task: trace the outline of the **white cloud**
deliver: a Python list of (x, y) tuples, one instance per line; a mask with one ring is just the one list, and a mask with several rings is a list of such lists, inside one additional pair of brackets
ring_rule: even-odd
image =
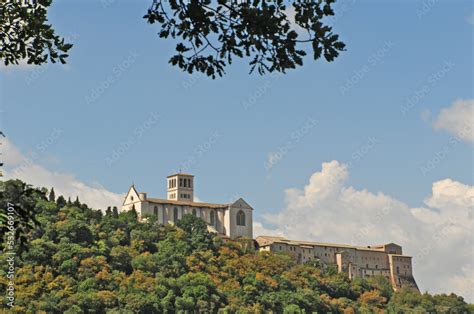
[(277, 229), (269, 229), (264, 227), (262, 223), (257, 221), (253, 221), (253, 229), (254, 237), (258, 236), (259, 235), (263, 235), (280, 236), (284, 236), (283, 232)]
[(471, 231), (474, 227), (472, 213), (473, 209), (474, 187), (449, 179), (435, 182), (432, 187), (432, 194), (424, 202), (425, 207), (411, 208), (403, 202), (381, 192), (374, 193), (366, 190), (359, 190), (346, 185), (349, 174), (347, 166), (336, 161), (322, 163), (322, 170), (311, 175), (308, 183), (302, 188), (293, 188), (286, 190), (286, 207), (277, 213), (264, 215), (264, 222), (276, 227), (267, 229), (262, 225), (258, 225), (254, 232), (255, 235), (270, 233), (284, 236), (288, 238), (363, 245), (395, 242), (403, 246), (404, 253), (414, 257), (415, 278), (421, 289), (436, 293), (451, 292), (459, 293), (470, 301), (474, 300), (473, 292), (466, 287), (473, 287), (473, 247)]
[(469, 99), (467, 100), (457, 100), (450, 107), (442, 109), (435, 121), (433, 125), (435, 129), (442, 129), (463, 140), (471, 142), (474, 142), (474, 132), (473, 128), (474, 124), (474, 99)]
[(73, 201), (78, 196), (81, 201), (89, 205), (90, 207), (104, 209), (108, 206), (116, 206), (120, 207), (123, 201), (124, 194), (114, 193), (99, 185), (88, 184), (80, 181), (72, 175), (51, 171), (40, 165), (37, 162), (39, 155), (37, 151), (29, 156), (24, 155), (14, 144), (3, 138), (2, 143), (3, 160), (5, 171), (4, 173), (5, 179), (9, 179), (16, 178), (38, 187), (55, 188), (56, 196), (63, 195), (66, 199), (70, 196)]

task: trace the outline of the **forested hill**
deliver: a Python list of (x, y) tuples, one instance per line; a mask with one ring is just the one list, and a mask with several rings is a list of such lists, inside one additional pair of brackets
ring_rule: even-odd
[[(258, 253), (245, 241), (223, 242), (220, 238), (208, 233), (205, 222), (192, 216), (185, 216), (176, 226), (160, 225), (151, 217), (145, 222), (139, 223), (135, 212), (119, 213), (109, 210), (105, 214), (77, 201), (71, 202), (46, 190), (33, 189), (19, 180), (2, 182), (1, 204), (11, 203), (20, 216), (35, 218), (37, 223), (17, 223), (18, 236), (26, 232), (26, 246), (22, 248), (15, 244), (17, 255), (15, 277), (15, 306), (9, 311), (23, 313), (164, 313), (186, 312), (227, 313), (376, 313), (388, 310), (392, 313), (426, 312), (451, 313), (473, 313), (474, 307), (465, 303), (460, 296), (419, 294), (410, 290), (402, 290), (394, 293), (388, 281), (383, 277), (350, 281), (333, 268), (322, 268), (315, 264), (296, 265), (288, 256), (268, 253)], [(7, 296), (7, 254), (1, 254), (0, 287), (2, 297)], [(6, 229), (4, 223), (1, 229), (5, 250)], [(2, 308), (8, 308), (7, 301), (3, 297)]]

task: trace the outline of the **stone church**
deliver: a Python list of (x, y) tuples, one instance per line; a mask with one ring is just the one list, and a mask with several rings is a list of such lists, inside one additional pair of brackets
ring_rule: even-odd
[[(347, 274), (350, 279), (359, 277), (366, 278), (374, 276), (384, 276), (389, 280), (395, 290), (404, 287), (418, 288), (412, 273), (412, 257), (402, 254), (402, 247), (393, 243), (371, 246), (359, 246), (290, 240), (280, 237), (259, 235), (254, 242), (260, 251), (268, 251), (287, 254), (294, 258), (297, 263), (305, 263), (315, 259), (327, 265), (335, 265), (339, 271)], [(167, 177), (167, 199), (148, 198), (146, 193), (137, 191), (134, 185), (131, 186), (123, 202), (122, 211), (127, 211), (135, 208), (140, 218), (151, 215), (158, 216), (158, 222), (163, 224), (176, 222), (187, 213), (201, 218), (208, 223), (209, 231), (217, 233), (226, 238), (234, 239), (239, 238), (253, 239), (253, 208), (241, 198), (232, 203), (226, 204), (203, 203), (194, 201), (194, 175), (178, 173)]]
[(233, 239), (240, 237), (253, 239), (253, 225), (252, 214), (253, 208), (245, 201), (241, 198), (232, 203), (226, 204), (220, 204), (197, 202), (194, 201), (194, 176), (189, 174), (182, 173), (178, 173), (167, 177), (167, 199), (149, 198), (145, 192), (138, 192), (134, 185), (131, 186), (124, 200), (122, 207), (122, 211), (126, 211), (135, 208), (139, 216), (154, 215), (158, 217), (158, 221), (163, 224), (177, 222), (184, 214), (191, 214), (201, 218), (207, 222), (210, 230)]

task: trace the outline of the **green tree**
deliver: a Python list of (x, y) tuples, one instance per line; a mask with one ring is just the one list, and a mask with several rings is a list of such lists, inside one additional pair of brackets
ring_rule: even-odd
[(176, 224), (177, 227), (185, 231), (185, 238), (188, 242), (191, 248), (198, 250), (205, 250), (209, 249), (213, 247), (213, 238), (212, 234), (208, 232), (207, 225), (205, 221), (200, 218), (198, 218), (191, 214), (185, 214)]
[[(19, 180), (9, 180), (4, 182), (0, 181), (0, 201), (2, 205), (2, 212), (0, 218), (0, 236), (1, 238), (0, 249), (4, 249), (6, 245), (9, 246), (17, 247), (22, 251), (27, 248), (27, 234), (32, 230), (39, 225), (36, 215), (35, 209), (36, 203), (40, 200), (46, 200), (46, 196), (44, 192), (29, 185)], [(5, 242), (8, 238), (8, 243)]]
[[(16, 296), (14, 312), (23, 313), (173, 313), (177, 312), (230, 313), (402, 313), (473, 313), (474, 307), (455, 294), (432, 295), (405, 288), (393, 293), (390, 283), (383, 277), (349, 279), (332, 268), (319, 263), (296, 264), (289, 255), (250, 250), (240, 241), (231, 240), (221, 241), (207, 231), (207, 224), (199, 218), (185, 215), (177, 225), (160, 225), (154, 215), (139, 222), (136, 211), (123, 212), (116, 217), (110, 213), (105, 215), (83, 204), (79, 207), (71, 204), (58, 208), (57, 204), (46, 200), (44, 189), (35, 189), (18, 180), (8, 182), (7, 196), (31, 207), (41, 227), (32, 229), (26, 233), (29, 249), (21, 253), (22, 258), (17, 260), (15, 282)], [(9, 280), (5, 268), (0, 268), (0, 294), (5, 295)], [(0, 264), (6, 264), (7, 254), (0, 255)], [(31, 195), (23, 192), (28, 188), (32, 190)]]
[(55, 34), (55, 30), (47, 22), (47, 11), (53, 0), (24, 1), (12, 0), (2, 0), (0, 7), (0, 23), (1, 28), (0, 35), (0, 57), (5, 65), (14, 64), (18, 64), (22, 60), (26, 60), (28, 64), (41, 64), (49, 62), (54, 63), (58, 61), (65, 64), (65, 60), (68, 56), (67, 53), (73, 44), (65, 43), (64, 39)]
[(67, 203), (65, 199), (61, 194), (58, 198), (57, 197), (56, 203), (58, 207), (58, 208), (62, 208), (62, 207), (66, 206)]
[[(169, 63), (189, 73), (196, 71), (203, 73), (213, 78), (224, 75), (226, 67), (236, 58), (248, 58), (251, 73), (255, 70), (261, 74), (269, 72), (283, 72), (303, 65), (303, 58), (307, 53), (305, 47), (309, 46), (313, 60), (323, 58), (329, 62), (333, 61), (346, 46), (326, 23), (323, 18), (334, 15), (332, 5), (335, 0), (293, 0), (289, 2), (281, 0), (268, 1), (264, 0), (242, 1), (222, 0), (190, 0), (186, 1), (166, 0), (153, 0), (144, 17), (149, 24), (159, 24), (159, 38), (177, 40), (176, 53), (170, 58)], [(0, 57), (5, 65), (18, 64), (22, 59), (31, 64), (43, 64), (49, 62), (66, 62), (67, 54), (72, 45), (56, 34), (52, 26), (47, 23), (47, 12), (53, 0), (23, 1), (5, 0), (1, 2), (0, 13), (1, 28), (0, 37)]]
[(80, 197), (76, 196), (76, 199), (73, 203), (73, 205), (77, 207), (81, 207), (81, 202), (80, 204), (79, 198)]
[(112, 212), (113, 215), (116, 219), (119, 215), (119, 214), (118, 210), (116, 206), (114, 206)]
[[(334, 34), (331, 27), (324, 24), (323, 19), (334, 14), (331, 4), (336, 0), (294, 0), (289, 3), (282, 0), (267, 1), (263, 0), (245, 1), (217, 0), (197, 0), (181, 1), (153, 0), (153, 4), (144, 17), (150, 24), (159, 23), (159, 37), (178, 39), (176, 53), (168, 62), (190, 73), (197, 71), (213, 77), (224, 75), (226, 65), (231, 64), (234, 58), (249, 58), (250, 73), (256, 69), (260, 74), (277, 71), (285, 73), (286, 71), (303, 65), (303, 57), (307, 54), (304, 49), (304, 45), (311, 45), (313, 59), (317, 60), (323, 56), (329, 62), (334, 60), (345, 47), (344, 43), (338, 40), (338, 35)], [(290, 12), (294, 12), (294, 24), (290, 20)], [(296, 28), (302, 28), (302, 33), (297, 32)]]
[(55, 202), (56, 198), (55, 200), (55, 196), (54, 187), (52, 187), (50, 191), (48, 199), (50, 200), (48, 201)]

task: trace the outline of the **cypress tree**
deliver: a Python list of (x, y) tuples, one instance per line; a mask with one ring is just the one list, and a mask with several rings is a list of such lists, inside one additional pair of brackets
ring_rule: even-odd
[(81, 206), (81, 204), (79, 200), (78, 196), (76, 196), (76, 200), (74, 201), (73, 205), (79, 207)]
[(55, 197), (54, 187), (52, 187), (50, 192), (49, 195), (49, 201), (54, 202), (55, 202), (56, 198)]
[(118, 210), (116, 206), (114, 206), (113, 209), (113, 216), (116, 218), (118, 218), (119, 214)]
[(58, 208), (60, 209), (60, 208), (64, 207), (67, 203), (65, 199), (61, 194), (57, 199), (56, 203)]

